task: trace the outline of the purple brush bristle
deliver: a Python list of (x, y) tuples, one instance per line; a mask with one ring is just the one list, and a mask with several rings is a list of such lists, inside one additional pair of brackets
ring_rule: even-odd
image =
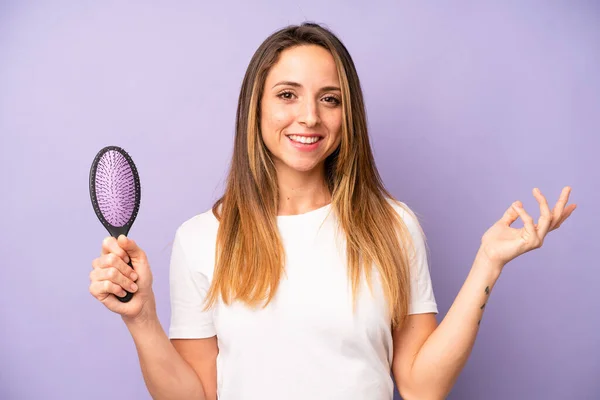
[(131, 166), (126, 159), (120, 152), (113, 150), (109, 150), (104, 153), (98, 163), (95, 179), (95, 193), (99, 210), (108, 223), (116, 227), (123, 227), (131, 218), (135, 208), (136, 190), (135, 180)]

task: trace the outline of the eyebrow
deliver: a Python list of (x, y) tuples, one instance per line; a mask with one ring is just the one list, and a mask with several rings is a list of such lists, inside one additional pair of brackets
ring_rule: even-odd
[[(274, 88), (278, 86), (288, 86), (297, 87), (301, 87), (303, 86), (299, 83), (291, 81), (282, 81), (277, 83), (272, 87)], [(334, 86), (326, 86), (322, 88), (321, 87), (321, 91), (341, 91), (340, 87)]]

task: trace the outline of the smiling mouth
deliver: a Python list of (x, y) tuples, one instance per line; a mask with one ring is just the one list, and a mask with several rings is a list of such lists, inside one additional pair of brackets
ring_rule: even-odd
[(296, 143), (302, 144), (309, 145), (316, 143), (322, 140), (324, 138), (320, 136), (309, 136), (295, 135), (291, 134), (293, 135), (286, 135), (290, 140)]

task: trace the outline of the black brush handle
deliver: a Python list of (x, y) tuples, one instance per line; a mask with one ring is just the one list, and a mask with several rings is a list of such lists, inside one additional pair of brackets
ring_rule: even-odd
[[(116, 296), (117, 298), (120, 302), (125, 303), (129, 302), (132, 298), (133, 297), (133, 293), (126, 291), (126, 295), (122, 297)], [(133, 269), (132, 263), (131, 262), (131, 258), (130, 260), (127, 264)]]
[[(123, 235), (127, 236), (129, 232), (130, 228), (130, 223), (122, 227), (118, 227), (108, 226), (107, 229), (111, 236), (118, 240), (119, 236)], [(126, 290), (126, 295), (122, 297), (114, 295), (120, 302), (126, 303), (130, 301), (134, 294)], [(130, 259), (127, 265), (133, 269), (134, 269)]]

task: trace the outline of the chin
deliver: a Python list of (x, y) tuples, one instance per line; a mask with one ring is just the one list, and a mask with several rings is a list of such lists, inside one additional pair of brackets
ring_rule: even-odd
[(291, 169), (300, 172), (308, 172), (314, 170), (319, 164), (320, 163), (310, 162), (285, 162), (286, 166)]

